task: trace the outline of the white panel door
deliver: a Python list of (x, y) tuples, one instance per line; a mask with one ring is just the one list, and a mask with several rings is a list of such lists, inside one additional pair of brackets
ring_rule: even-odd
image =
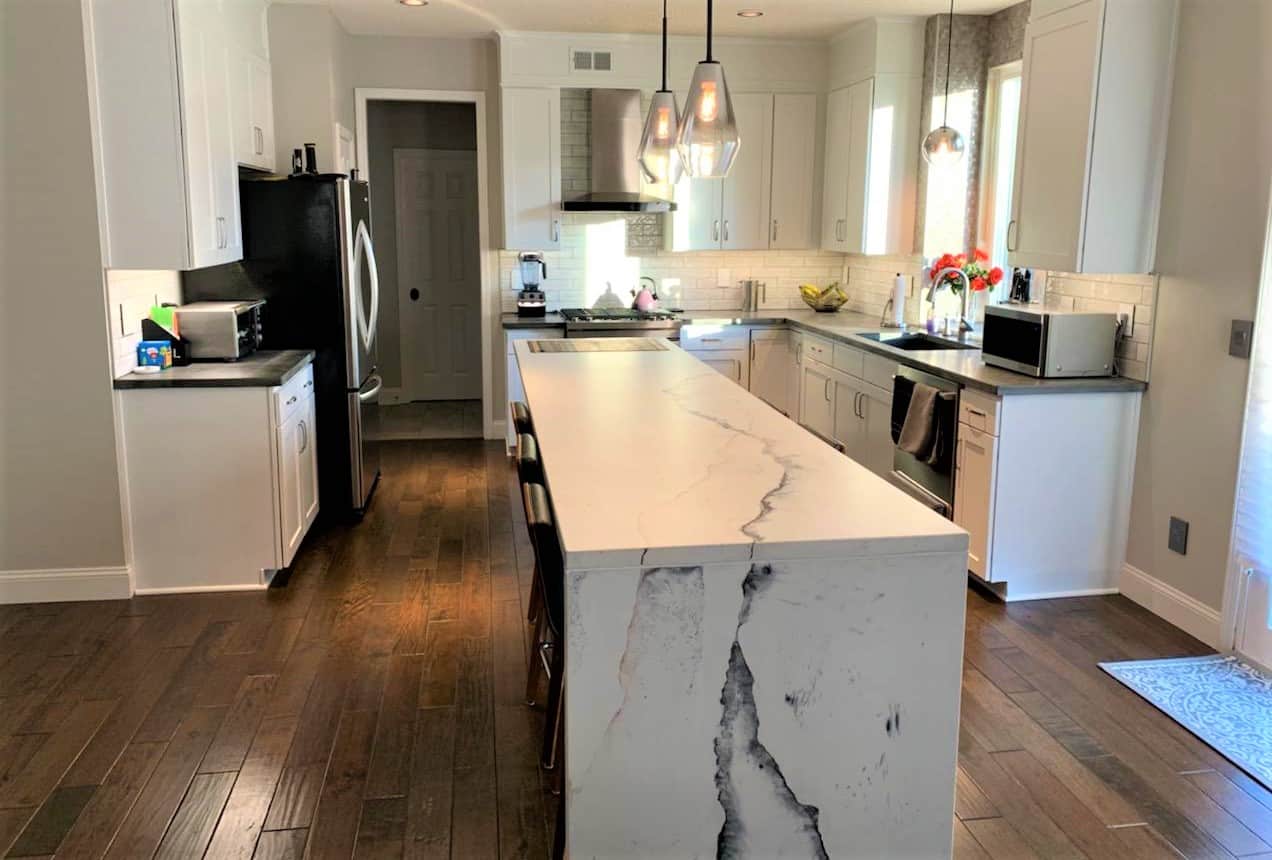
[(401, 345), (403, 398), (409, 400), (477, 399), (481, 397), (480, 312), (480, 259), (477, 241), (478, 219), (477, 167), (476, 152), (405, 149), (394, 152), (399, 317)]
[(732, 99), (736, 113), (739, 133), (743, 142), (727, 177), (723, 180), (722, 203), (721, 247), (728, 250), (744, 250), (765, 249), (769, 248), (770, 218), (770, 194), (772, 171), (773, 99), (771, 93), (757, 94), (734, 94)]
[(848, 135), (844, 143), (848, 152), (848, 168), (846, 180), (847, 202), (845, 212), (845, 222), (842, 232), (843, 240), (840, 250), (850, 253), (864, 253), (866, 249), (866, 235), (871, 154), (871, 131), (874, 85), (873, 79), (866, 79), (848, 87), (849, 105)]
[(303, 409), (298, 410), (301, 416), (300, 425), (302, 436), (300, 441), (298, 469), (298, 498), (302, 533), (307, 531), (314, 521), (319, 509), (316, 425), (316, 400), (311, 388), (310, 392)]
[(805, 360), (802, 365), (800, 423), (828, 441), (834, 438), (834, 392), (835, 387), (831, 369), (811, 361)]
[(284, 566), (289, 564), (302, 540), (305, 532), (305, 524), (302, 517), (301, 488), (301, 473), (308, 470), (308, 464), (304, 454), (305, 436), (304, 422), (307, 415), (306, 410), (296, 409), (277, 430), (277, 443), (280, 456), (278, 466), (278, 486), (280, 521), (281, 551)]
[(505, 228), (505, 247), (514, 250), (541, 250), (559, 247), (561, 218), (560, 133), (560, 90), (556, 88), (506, 88), (502, 88), (502, 108)]
[(221, 38), (213, 4), (205, 0), (180, 0), (176, 7), (179, 69), (183, 117), (183, 140), (185, 151), (187, 206), (189, 215), (190, 247), (189, 268), (200, 268), (222, 262), (224, 227), (218, 207), (220, 195), (216, 163), (223, 153), (217, 139), (215, 111), (225, 97), (225, 87), (218, 94), (212, 91), (218, 87), (216, 68), (221, 49)]
[(968, 569), (986, 581), (995, 581), (991, 565), (992, 534), (995, 498), (997, 438), (960, 422), (958, 429), (959, 439), (956, 455), (956, 473), (954, 515), (955, 522), (969, 533), (969, 550)]
[(841, 251), (845, 248), (843, 233), (846, 219), (847, 191), (849, 167), (849, 145), (851, 122), (850, 90), (846, 88), (830, 92), (827, 97), (827, 118), (825, 138), (825, 159), (821, 232), (821, 245), (824, 250)]
[(876, 474), (885, 478), (893, 471), (893, 464), (895, 447), (891, 434), (891, 416), (892, 400), (891, 393), (868, 383), (863, 388), (863, 395), (858, 406), (864, 417), (864, 436), (862, 456), (859, 461)]
[(774, 96), (770, 234), (768, 247), (775, 249), (808, 249), (816, 246), (813, 205), (814, 200), (817, 115), (817, 96), (813, 94), (778, 94)]
[(1095, 69), (1100, 26), (1100, 3), (1089, 1), (1029, 23), (1026, 33), (1011, 219), (1007, 237), (1010, 264), (1016, 266), (1027, 266), (1062, 271), (1077, 271), (1087, 186), (1087, 158), (1090, 143)]

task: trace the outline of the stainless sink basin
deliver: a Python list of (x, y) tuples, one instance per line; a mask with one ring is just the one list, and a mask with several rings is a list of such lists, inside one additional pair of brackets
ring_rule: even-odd
[(866, 333), (857, 333), (855, 336), (906, 351), (961, 350), (976, 350), (978, 345), (935, 336), (921, 332), (904, 333), (900, 332), (870, 332)]

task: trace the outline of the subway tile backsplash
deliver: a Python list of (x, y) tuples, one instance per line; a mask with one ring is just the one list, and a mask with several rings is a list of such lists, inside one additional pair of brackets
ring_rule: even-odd
[(109, 319), (112, 346), (113, 374), (116, 378), (136, 369), (136, 347), (140, 340), (140, 319), (148, 313), (151, 306), (157, 303), (180, 303), (182, 298), (179, 272), (162, 270), (125, 270), (111, 269), (106, 272)]

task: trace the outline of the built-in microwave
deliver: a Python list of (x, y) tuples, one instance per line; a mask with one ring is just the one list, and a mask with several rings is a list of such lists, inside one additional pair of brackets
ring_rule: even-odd
[(1047, 310), (1040, 307), (1004, 304), (990, 306), (985, 309), (982, 350), (984, 363), (1038, 377), (1101, 377), (1114, 375), (1114, 355), (1117, 336), (1117, 317), (1114, 313)]

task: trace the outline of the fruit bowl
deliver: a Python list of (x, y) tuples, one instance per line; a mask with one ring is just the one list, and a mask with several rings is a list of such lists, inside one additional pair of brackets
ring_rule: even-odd
[(835, 312), (848, 301), (849, 297), (836, 281), (823, 289), (813, 285), (805, 284), (799, 287), (801, 297), (806, 304), (816, 312), (829, 313)]

